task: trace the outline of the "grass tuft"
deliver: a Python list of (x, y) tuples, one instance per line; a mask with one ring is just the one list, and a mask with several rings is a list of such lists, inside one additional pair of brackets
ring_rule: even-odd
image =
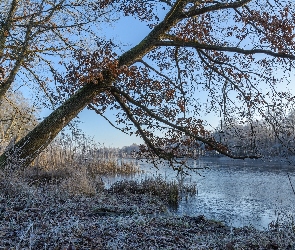
[[(156, 196), (166, 201), (169, 205), (173, 207), (177, 207), (179, 203), (180, 197), (181, 188), (176, 181), (167, 181), (159, 176), (154, 178), (147, 178), (139, 182), (132, 180), (123, 180), (116, 182), (111, 186), (109, 190), (113, 193), (129, 194), (147, 194), (152, 196)], [(192, 195), (194, 195), (197, 189), (193, 189), (192, 186), (188, 186), (184, 185), (185, 190)]]

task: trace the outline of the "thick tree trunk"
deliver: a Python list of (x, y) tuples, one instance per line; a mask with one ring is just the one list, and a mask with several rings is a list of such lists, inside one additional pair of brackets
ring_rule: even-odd
[(14, 145), (11, 145), (0, 157), (0, 170), (6, 167), (14, 169), (24, 168), (28, 166), (36, 157), (56, 136), (73, 118), (77, 116), (80, 111), (84, 109), (87, 104), (91, 103), (94, 97), (98, 94), (106, 90), (108, 84), (87, 84), (78, 91), (63, 104), (53, 112), (23, 138)]

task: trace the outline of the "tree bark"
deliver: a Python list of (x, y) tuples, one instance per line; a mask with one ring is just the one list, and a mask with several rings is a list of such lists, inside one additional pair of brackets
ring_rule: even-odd
[(104, 92), (108, 88), (108, 84), (112, 84), (110, 79), (107, 83), (95, 84), (90, 83), (84, 86), (71, 97), (67, 101), (54, 111), (38, 125), (24, 137), (14, 145), (12, 145), (8, 148), (5, 151), (0, 157), (0, 169), (7, 167), (14, 169), (24, 168), (30, 164), (41, 151), (49, 145), (49, 144), (56, 136), (73, 118), (77, 116), (79, 112), (85, 108), (87, 104), (92, 102), (93, 98), (100, 93)]

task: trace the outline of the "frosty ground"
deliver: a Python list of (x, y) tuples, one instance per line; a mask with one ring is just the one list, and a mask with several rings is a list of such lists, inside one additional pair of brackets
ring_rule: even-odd
[(232, 228), (220, 222), (211, 220), (201, 215), (195, 217), (185, 216), (175, 216), (169, 210), (169, 205), (165, 199), (149, 194), (137, 194), (126, 192), (122, 193), (117, 189), (105, 189), (101, 187), (99, 192), (90, 195), (80, 194), (74, 194), (60, 189), (60, 185), (51, 184), (31, 185), (2, 178), (0, 184), (0, 249), (131, 249), (261, 249), (295, 249), (294, 224), (283, 225), (278, 222), (265, 231), (258, 231), (251, 227), (237, 228)]

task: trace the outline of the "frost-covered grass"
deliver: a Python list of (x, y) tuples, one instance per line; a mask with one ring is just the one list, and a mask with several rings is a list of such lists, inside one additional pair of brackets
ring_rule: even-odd
[[(237, 228), (232, 228), (219, 222), (205, 218), (201, 215), (196, 217), (184, 216), (175, 216), (169, 212), (168, 202), (159, 195), (154, 195), (146, 188), (145, 192), (136, 192), (132, 189), (127, 188), (123, 191), (105, 190), (101, 187), (100, 191), (90, 196), (83, 193), (72, 193), (62, 187), (61, 183), (44, 183), (40, 185), (33, 185), (25, 180), (16, 177), (0, 176), (0, 249), (228, 249), (295, 249), (294, 224), (291, 217), (287, 224), (282, 224), (279, 218), (268, 231), (259, 231), (251, 227)], [(126, 181), (125, 187), (130, 186)], [(143, 184), (137, 183), (138, 187)]]
[(53, 184), (57, 185), (59, 189), (64, 190), (72, 194), (94, 195), (105, 187), (102, 181), (102, 175), (130, 175), (138, 173), (141, 171), (138, 165), (131, 161), (123, 160), (118, 160), (115, 154), (108, 152), (108, 154), (102, 153), (100, 149), (95, 147), (88, 142), (82, 143), (73, 142), (69, 139), (66, 141), (68, 145), (63, 145), (65, 138), (59, 138), (59, 140), (53, 141), (48, 148), (45, 149), (28, 168), (23, 171), (13, 171), (18, 169), (17, 166), (13, 166), (6, 171), (13, 175), (25, 180), (31, 185), (39, 186), (46, 184)]
[(293, 217), (282, 218), (283, 214), (265, 231), (259, 231), (251, 227), (237, 228), (232, 228), (219, 222), (205, 218), (201, 215), (196, 217), (184, 216), (176, 216), (169, 212), (170, 205), (176, 206), (181, 194), (187, 195), (196, 192), (195, 186), (180, 185), (175, 182), (169, 182), (159, 177), (135, 181), (121, 181), (113, 184), (109, 189), (105, 189), (101, 176), (105, 174), (132, 174), (140, 171), (139, 167), (133, 163), (123, 162), (118, 163), (117, 159), (112, 155), (97, 157), (90, 149), (82, 154), (73, 148), (67, 149), (58, 146), (50, 147), (25, 171), (9, 171), (0, 173), (0, 249), (150, 249), (295, 249), (295, 229)]
[(174, 207), (178, 206), (179, 199), (181, 199), (181, 195), (185, 195), (192, 196), (196, 194), (196, 186), (192, 185), (182, 185), (181, 188), (176, 181), (168, 181), (158, 176), (154, 178), (147, 178), (140, 181), (129, 180), (125, 180), (119, 181), (115, 183), (110, 187), (110, 191), (113, 193), (126, 194), (148, 194), (152, 196), (156, 196), (167, 202), (170, 206)]

